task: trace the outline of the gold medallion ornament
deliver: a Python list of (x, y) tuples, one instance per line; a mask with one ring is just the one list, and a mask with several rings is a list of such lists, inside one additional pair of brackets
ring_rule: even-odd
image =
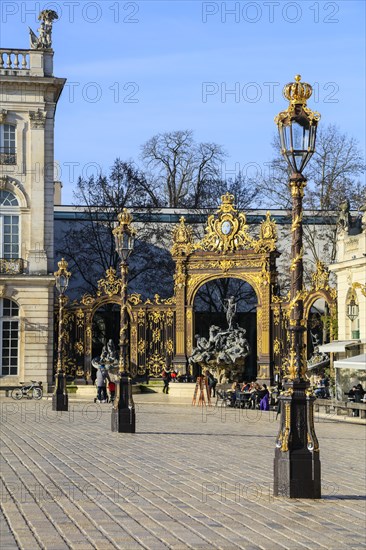
[(248, 233), (248, 227), (246, 223), (246, 217), (244, 213), (238, 213), (234, 206), (234, 195), (227, 193), (220, 198), (222, 202), (216, 214), (209, 216), (206, 229), (206, 235), (194, 248), (199, 249), (224, 253), (231, 252), (241, 249), (248, 249), (254, 247), (254, 240)]

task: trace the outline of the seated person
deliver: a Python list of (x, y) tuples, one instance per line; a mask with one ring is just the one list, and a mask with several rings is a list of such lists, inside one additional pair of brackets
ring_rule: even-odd
[(269, 409), (269, 391), (266, 384), (264, 383), (262, 387), (258, 392), (258, 396), (260, 400), (260, 410), (264, 410), (268, 411)]
[(359, 404), (362, 400), (364, 396), (365, 392), (363, 389), (362, 385), (360, 383), (355, 386), (354, 393), (355, 402)]
[(250, 389), (250, 383), (244, 382), (243, 383), (241, 389), (242, 392), (248, 392)]
[(229, 391), (227, 392), (230, 398), (230, 406), (234, 406), (235, 405), (236, 397), (236, 392), (239, 391), (240, 391), (240, 386), (239, 382), (235, 381), (232, 385)]
[(252, 382), (251, 386), (249, 392), (250, 390), (251, 395), (249, 399), (249, 408), (253, 408), (255, 409), (258, 402), (258, 392), (260, 388), (259, 384), (257, 383)]
[(350, 401), (355, 401), (355, 395), (356, 387), (355, 385), (349, 390), (348, 394), (346, 392), (346, 395), (348, 395), (348, 399)]

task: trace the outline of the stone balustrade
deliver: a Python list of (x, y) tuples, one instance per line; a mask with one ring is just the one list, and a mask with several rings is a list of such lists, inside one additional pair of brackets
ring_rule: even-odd
[(53, 76), (53, 50), (51, 49), (46, 50), (38, 49), (6, 49), (2, 48), (0, 51), (0, 75), (7, 76)]
[(13, 49), (0, 49), (0, 74), (24, 74), (28, 75), (30, 68), (30, 61), (29, 50)]

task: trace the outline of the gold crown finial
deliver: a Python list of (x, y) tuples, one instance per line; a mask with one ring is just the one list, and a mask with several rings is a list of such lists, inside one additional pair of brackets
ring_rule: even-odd
[(301, 75), (295, 75), (295, 82), (293, 82), (286, 84), (283, 90), (283, 95), (289, 100), (291, 104), (301, 104), (306, 105), (307, 100), (311, 97), (312, 93), (312, 89), (311, 85), (305, 82), (301, 82)]
[(122, 213), (121, 211), (118, 215), (118, 219), (120, 223), (121, 224), (126, 225), (130, 225), (130, 224), (132, 221), (132, 216), (130, 213), (127, 208), (123, 208)]
[(233, 204), (235, 199), (234, 195), (233, 195), (228, 192), (221, 196), (221, 202), (224, 204)]

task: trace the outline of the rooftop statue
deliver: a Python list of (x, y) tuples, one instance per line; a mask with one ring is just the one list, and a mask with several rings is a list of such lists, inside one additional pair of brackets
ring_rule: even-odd
[(29, 28), (30, 34), (31, 49), (50, 49), (52, 46), (52, 29), (53, 21), (58, 19), (58, 16), (56, 12), (52, 10), (44, 10), (38, 15), (38, 20), (41, 21), (40, 26), (38, 30), (39, 36), (36, 35), (31, 28)]

